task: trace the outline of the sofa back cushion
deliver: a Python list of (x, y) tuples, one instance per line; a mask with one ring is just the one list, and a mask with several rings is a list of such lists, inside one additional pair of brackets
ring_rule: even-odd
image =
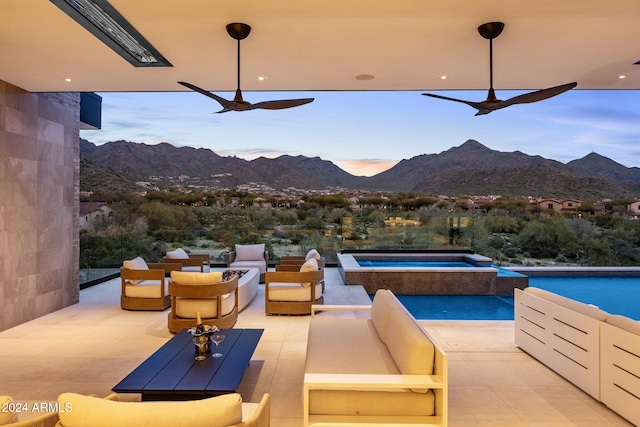
[(58, 402), (61, 409), (59, 413), (60, 425), (64, 427), (137, 427), (141, 426), (168, 427), (182, 426), (199, 427), (226, 427), (231, 425), (238, 424), (242, 421), (242, 400), (240, 394), (235, 393), (199, 400), (176, 402), (120, 402), (72, 393), (63, 393), (58, 398)]
[(371, 308), (370, 316), (376, 330), (380, 339), (384, 343), (386, 343), (386, 336), (388, 317), (391, 310), (400, 306), (400, 303), (394, 295), (390, 291), (383, 289), (379, 289), (374, 296)]
[(171, 280), (176, 283), (181, 284), (212, 284), (221, 283), (223, 274), (222, 272), (208, 272), (210, 273), (196, 272), (171, 271)]
[(178, 248), (173, 251), (168, 251), (166, 254), (166, 258), (171, 259), (188, 259), (189, 255), (182, 248)]
[[(390, 311), (386, 331), (386, 344), (388, 350), (401, 373), (407, 375), (429, 375), (433, 374), (433, 369), (435, 353), (434, 345), (409, 313), (402, 307)], [(426, 393), (428, 389), (412, 389), (412, 391)]]
[(235, 247), (236, 254), (235, 261), (245, 261), (264, 260), (265, 244), (242, 245), (238, 244)]

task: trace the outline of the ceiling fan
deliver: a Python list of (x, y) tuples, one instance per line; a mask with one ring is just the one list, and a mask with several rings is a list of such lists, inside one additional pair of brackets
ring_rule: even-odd
[(240, 41), (245, 38), (250, 34), (251, 28), (248, 24), (242, 23), (231, 23), (226, 26), (227, 33), (234, 39), (237, 40), (237, 89), (233, 100), (228, 100), (201, 88), (189, 83), (180, 81), (178, 83), (188, 88), (214, 99), (224, 108), (216, 113), (221, 113), (231, 111), (245, 111), (257, 109), (277, 110), (300, 106), (312, 102), (315, 98), (310, 98), (283, 100), (265, 101), (253, 104), (243, 99), (240, 87)]
[(475, 116), (488, 114), (495, 110), (501, 109), (516, 104), (530, 103), (540, 101), (558, 95), (571, 89), (577, 86), (576, 82), (569, 83), (562, 85), (523, 94), (504, 100), (497, 99), (493, 86), (493, 67), (492, 40), (500, 35), (504, 28), (504, 23), (500, 22), (489, 22), (478, 27), (478, 31), (482, 37), (489, 40), (490, 64), (490, 86), (486, 100), (479, 102), (467, 101), (433, 94), (423, 93), (423, 95), (441, 99), (459, 102), (466, 104), (478, 110)]

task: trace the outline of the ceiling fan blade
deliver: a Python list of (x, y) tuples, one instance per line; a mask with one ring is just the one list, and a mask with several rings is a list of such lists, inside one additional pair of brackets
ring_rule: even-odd
[(212, 93), (194, 85), (189, 83), (180, 81), (178, 83), (190, 89), (200, 93), (215, 100), (220, 103), (224, 110), (218, 111), (218, 113), (229, 111), (231, 111), (232, 107), (232, 102)]
[(258, 103), (253, 104), (251, 109), (263, 109), (274, 110), (290, 108), (300, 106), (312, 102), (315, 98), (306, 98), (302, 99), (280, 100), (258, 102)]
[(483, 102), (476, 102), (463, 100), (434, 94), (423, 93), (422, 95), (440, 99), (458, 102), (463, 103), (472, 107), (479, 110), (483, 108), (482, 103)]
[(527, 93), (513, 97), (504, 101), (500, 108), (503, 108), (510, 105), (537, 102), (558, 95), (576, 87), (577, 86), (577, 82), (570, 83), (553, 87), (532, 92)]

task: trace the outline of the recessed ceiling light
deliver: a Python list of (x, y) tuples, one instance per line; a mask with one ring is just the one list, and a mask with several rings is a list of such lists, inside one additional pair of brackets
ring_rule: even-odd
[(259, 76), (256, 78), (260, 81), (264, 81), (268, 79), (266, 76)]
[(70, 78), (65, 78), (65, 80), (64, 78), (65, 82), (70, 82), (73, 80)]
[(440, 78), (440, 79), (445, 80), (447, 79), (447, 75), (442, 75)]
[(624, 75), (619, 75), (618, 78), (620, 79), (624, 79), (628, 76)]
[(374, 79), (374, 76), (370, 74), (358, 74), (360, 75), (356, 75), (355, 78), (357, 80), (370, 80)]
[(130, 23), (106, 0), (49, 0), (56, 6), (135, 67), (163, 66), (168, 67), (172, 66)]

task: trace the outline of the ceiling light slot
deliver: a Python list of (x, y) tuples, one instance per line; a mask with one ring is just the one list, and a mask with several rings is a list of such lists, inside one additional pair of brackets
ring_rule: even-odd
[(170, 63), (106, 0), (49, 0), (54, 4), (135, 67), (172, 67)]

